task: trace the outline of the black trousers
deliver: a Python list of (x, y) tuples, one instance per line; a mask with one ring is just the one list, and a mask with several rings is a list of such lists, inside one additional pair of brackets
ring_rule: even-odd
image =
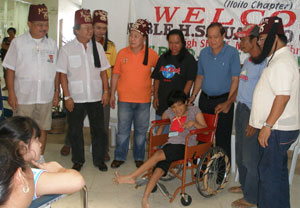
[(83, 164), (85, 161), (84, 150), (83, 127), (84, 119), (87, 114), (88, 116), (91, 136), (92, 148), (93, 164), (98, 167), (100, 163), (104, 161), (104, 157), (106, 148), (108, 141), (107, 135), (104, 129), (104, 124), (103, 107), (100, 101), (99, 102), (83, 103), (74, 103), (74, 108), (72, 112), (67, 111), (68, 131), (67, 136), (71, 142), (72, 154), (72, 163), (78, 163)]
[[(234, 109), (234, 105), (232, 104), (228, 113), (219, 113), (218, 122), (216, 132), (216, 146), (218, 146), (224, 149), (230, 160), (231, 156), (231, 139), (233, 120)], [(227, 100), (227, 96), (223, 96), (216, 98), (210, 98), (201, 93), (199, 100), (199, 107), (202, 112), (203, 113), (214, 114), (215, 110), (215, 107), (219, 104), (224, 102)]]

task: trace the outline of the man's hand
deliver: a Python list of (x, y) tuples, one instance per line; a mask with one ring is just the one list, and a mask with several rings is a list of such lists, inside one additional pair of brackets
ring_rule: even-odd
[(228, 104), (227, 101), (226, 102), (218, 104), (215, 108), (215, 114), (217, 114), (221, 112), (226, 113), (228, 113), (229, 109), (230, 111), (231, 104)]
[(112, 109), (115, 109), (115, 95), (111, 95), (110, 100), (110, 105)]
[(109, 102), (109, 94), (106, 92), (105, 91), (102, 95), (102, 100), (101, 102), (103, 105), (104, 108)]
[(256, 133), (257, 129), (249, 125), (249, 124), (248, 122), (246, 129), (246, 135), (247, 137), (251, 137)]
[(11, 107), (13, 111), (16, 111), (16, 109), (18, 105), (18, 103), (17, 98), (15, 94), (8, 94), (8, 103)]
[(153, 107), (156, 111), (158, 108), (159, 104), (159, 100), (157, 96), (154, 96), (153, 103)]
[(270, 136), (271, 132), (271, 128), (264, 126), (260, 131), (258, 137), (259, 142), (262, 147), (264, 148), (268, 146), (268, 140)]
[(57, 91), (55, 91), (52, 103), (53, 103), (53, 106), (56, 107), (58, 105), (59, 101), (59, 92)]
[(72, 98), (70, 97), (69, 99), (65, 100), (65, 105), (66, 109), (70, 112), (72, 112), (74, 108), (74, 102)]
[(196, 96), (193, 96), (192, 94), (192, 96), (188, 98), (188, 104), (193, 104), (194, 100), (195, 100)]

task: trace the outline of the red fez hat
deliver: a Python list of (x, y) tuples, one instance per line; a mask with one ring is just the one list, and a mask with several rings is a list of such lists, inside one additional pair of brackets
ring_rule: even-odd
[(108, 24), (107, 14), (109, 14), (106, 11), (102, 10), (95, 10), (93, 13), (93, 23), (101, 23)]
[(75, 25), (88, 24), (92, 24), (92, 18), (90, 12), (90, 10), (82, 9), (75, 11), (75, 18), (74, 23)]
[(46, 6), (44, 5), (46, 4), (32, 5), (34, 4), (30, 5), (29, 10), (28, 21), (32, 22), (33, 21), (48, 21), (48, 11)]
[(242, 29), (242, 31), (234, 33), (234, 36), (238, 38), (241, 38), (246, 37), (251, 35), (255, 37), (259, 37), (259, 27), (257, 25), (253, 24), (250, 24), (246, 26)]
[(271, 31), (273, 24), (278, 24), (277, 30), (276, 34), (280, 34), (284, 35), (284, 33), (282, 19), (276, 16), (271, 16), (273, 17), (269, 17), (263, 18), (260, 24), (260, 29), (259, 33), (260, 35), (264, 34), (268, 34)]
[(132, 26), (131, 30), (133, 30), (138, 32), (142, 35), (144, 36), (148, 35), (148, 32), (150, 23), (145, 19), (138, 19), (134, 25)]

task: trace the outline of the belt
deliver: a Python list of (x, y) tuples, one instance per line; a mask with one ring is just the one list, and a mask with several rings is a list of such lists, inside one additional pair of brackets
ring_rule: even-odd
[(216, 96), (211, 96), (207, 95), (203, 90), (201, 93), (201, 95), (202, 95), (207, 99), (217, 99), (221, 98), (228, 97), (229, 93), (230, 92)]

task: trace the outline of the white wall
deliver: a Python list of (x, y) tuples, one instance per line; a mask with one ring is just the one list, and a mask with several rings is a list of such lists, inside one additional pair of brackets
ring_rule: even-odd
[(82, 0), (82, 8), (90, 9), (91, 13), (95, 10), (100, 9), (104, 10), (108, 12), (108, 35), (109, 39), (113, 41), (115, 44), (118, 51), (126, 46), (128, 42), (127, 29), (127, 25), (129, 17), (130, 0)]
[(80, 7), (80, 5), (71, 0), (59, 0), (58, 11), (59, 9), (58, 16), (58, 23), (62, 18), (63, 22), (62, 32), (63, 38), (63, 42), (67, 42), (71, 40), (75, 37), (73, 33), (74, 19), (75, 11), (79, 9)]

